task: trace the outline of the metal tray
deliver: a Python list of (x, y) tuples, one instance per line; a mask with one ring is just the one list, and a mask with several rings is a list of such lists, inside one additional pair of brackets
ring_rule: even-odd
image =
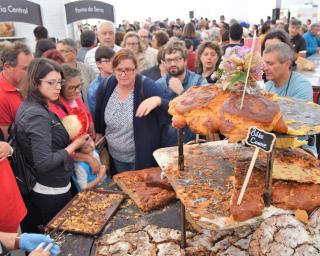
[[(94, 236), (98, 236), (103, 230), (106, 225), (110, 220), (113, 216), (123, 201), (126, 197), (125, 193), (120, 192), (104, 190), (93, 189), (89, 189), (81, 192), (76, 195), (45, 227), (49, 230), (55, 229), (62, 231), (85, 235)], [(97, 220), (94, 218), (103, 218), (103, 221), (100, 222), (96, 232), (76, 229), (68, 226), (66, 228), (66, 224), (68, 224), (68, 219), (74, 217), (75, 212), (80, 213), (78, 216), (79, 220), (83, 223), (85, 222), (83, 216), (88, 215), (92, 212), (92, 221)], [(111, 206), (104, 208), (100, 210), (101, 213), (99, 217), (99, 211), (97, 208), (90, 210), (90, 205), (93, 206), (95, 202), (86, 201), (86, 195), (88, 193), (107, 196), (114, 194), (121, 195), (122, 197), (112, 203)], [(77, 206), (80, 202), (84, 202), (87, 206), (81, 208)], [(55, 225), (52, 224), (57, 221), (59, 222)], [(87, 223), (88, 227), (93, 224)], [(83, 195), (85, 196), (80, 199), (78, 198)], [(100, 197), (97, 201), (102, 199)], [(77, 203), (77, 205), (73, 204)], [(72, 209), (74, 206), (74, 210)]]

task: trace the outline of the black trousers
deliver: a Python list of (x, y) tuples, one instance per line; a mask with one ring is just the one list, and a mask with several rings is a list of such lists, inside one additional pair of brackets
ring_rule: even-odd
[(46, 226), (49, 221), (71, 200), (72, 196), (69, 190), (67, 193), (55, 195), (40, 194), (36, 192), (32, 191), (28, 196), (25, 201), (28, 211), (27, 215), (23, 221), (22, 220), (21, 226), (22, 232), (43, 232), (42, 228)]
[(40, 225), (40, 212), (39, 212), (34, 204), (31, 199), (31, 191), (30, 193), (23, 195), (22, 195), (25, 205), (27, 209), (27, 213), (25, 217), (20, 224), (22, 233), (23, 232), (30, 233), (39, 233), (40, 231), (38, 226)]

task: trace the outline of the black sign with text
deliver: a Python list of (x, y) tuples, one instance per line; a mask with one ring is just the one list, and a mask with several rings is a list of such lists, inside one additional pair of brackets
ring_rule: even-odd
[(42, 25), (42, 21), (40, 5), (32, 2), (31, 1), (21, 0), (1, 0), (0, 3), (0, 22), (21, 22), (33, 24), (38, 25)]
[(273, 133), (269, 133), (263, 130), (259, 129), (255, 127), (250, 127), (247, 135), (246, 142), (249, 145), (257, 147), (268, 153), (271, 152), (272, 149), (276, 139), (276, 137)]
[(92, 18), (97, 19), (101, 19), (108, 20), (114, 22), (114, 10), (113, 6), (107, 3), (98, 1), (76, 1), (65, 4), (65, 8), (67, 21), (67, 24), (69, 24), (76, 21), (88, 19)]

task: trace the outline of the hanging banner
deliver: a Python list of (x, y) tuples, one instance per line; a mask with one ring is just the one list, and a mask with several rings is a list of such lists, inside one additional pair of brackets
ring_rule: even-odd
[(68, 24), (72, 23), (76, 21), (88, 19), (92, 18), (97, 19), (101, 19), (108, 20), (114, 22), (114, 11), (113, 6), (104, 2), (96, 1), (74, 1), (76, 2), (72, 2), (65, 4), (65, 9), (66, 13), (67, 23)]
[(20, 22), (29, 23), (37, 25), (42, 25), (42, 21), (40, 5), (29, 1), (23, 0), (0, 0), (0, 22)]

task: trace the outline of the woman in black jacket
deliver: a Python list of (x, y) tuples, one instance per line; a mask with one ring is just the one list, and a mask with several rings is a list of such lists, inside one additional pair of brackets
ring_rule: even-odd
[[(27, 204), (29, 217), (35, 211), (40, 213), (40, 218), (29, 220), (34, 226), (45, 225), (71, 200), (70, 187), (70, 178), (74, 169), (72, 160), (70, 156), (74, 151), (82, 146), (88, 137), (88, 135), (83, 135), (70, 144), (69, 137), (67, 132), (57, 116), (48, 110), (48, 102), (57, 100), (64, 81), (63, 73), (60, 67), (52, 61), (47, 59), (40, 58), (34, 60), (29, 67), (27, 76), (28, 90), (28, 97), (20, 107), (17, 113), (15, 123), (17, 131), (16, 138), (26, 159), (26, 162), (32, 166), (35, 172), (36, 183), (29, 195), (24, 197)], [(34, 207), (29, 208), (30, 204)]]

